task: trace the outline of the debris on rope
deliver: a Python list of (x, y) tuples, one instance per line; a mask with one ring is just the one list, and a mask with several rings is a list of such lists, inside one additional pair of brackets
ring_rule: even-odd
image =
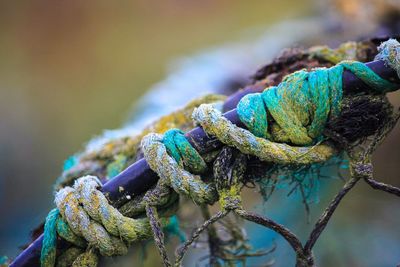
[[(218, 202), (222, 210), (207, 219), (182, 245), (177, 251), (174, 266), (181, 266), (183, 258), (190, 245), (197, 240), (201, 233), (218, 221), (232, 213), (246, 220), (254, 222), (274, 230), (282, 235), (296, 252), (297, 266), (315, 266), (311, 249), (340, 201), (359, 179), (364, 179), (374, 188), (388, 191), (389, 186), (376, 183), (369, 169), (364, 167), (371, 163), (366, 155), (362, 160), (363, 165), (358, 165), (352, 160), (350, 166), (353, 176), (317, 223), (304, 247), (300, 240), (284, 226), (257, 214), (244, 210), (240, 193), (246, 181), (250, 162), (254, 158), (269, 165), (285, 168), (299, 169), (319, 166), (337, 157), (344, 151), (327, 132), (332, 124), (343, 112), (348, 96), (344, 95), (342, 77), (345, 70), (350, 71), (378, 95), (398, 89), (399, 85), (382, 78), (362, 63), (355, 61), (340, 61), (348, 57), (348, 46), (341, 50), (331, 51), (324, 48), (314, 49), (310, 54), (338, 64), (329, 68), (318, 68), (310, 70), (299, 70), (285, 77), (279, 85), (268, 87), (261, 93), (247, 94), (237, 104), (237, 115), (247, 129), (240, 128), (222, 116), (220, 102), (224, 96), (210, 96), (192, 103), (182, 110), (160, 120), (137, 136), (109, 143), (100, 151), (79, 156), (68, 161), (63, 178), (59, 180), (55, 201), (57, 208), (52, 210), (46, 218), (41, 256), (41, 266), (97, 266), (99, 254), (105, 256), (124, 255), (131, 243), (153, 237), (165, 266), (173, 266), (165, 249), (163, 227), (168, 225), (170, 218), (175, 212), (180, 196), (185, 196), (202, 207)], [(99, 189), (102, 184), (98, 177), (87, 175), (75, 180), (77, 174), (101, 173), (110, 179), (139, 157), (138, 144), (141, 138), (141, 151), (149, 166), (160, 178), (155, 186), (143, 195), (134, 196), (123, 206), (118, 209), (112, 206), (106, 197)], [(226, 146), (206, 155), (201, 155), (184, 136), (184, 132), (193, 124), (189, 121), (190, 116), (208, 134), (214, 136)], [(227, 247), (217, 245), (213, 252), (217, 260), (233, 263), (246, 257), (267, 255), (271, 250), (254, 251), (243, 242), (232, 243), (232, 251)], [(381, 44), (377, 58), (384, 61), (400, 75), (400, 44), (393, 39)], [(56, 248), (58, 236), (73, 244), (61, 254)], [(107, 168), (94, 164), (87, 166), (76, 163), (83, 159), (97, 160), (107, 164)], [(235, 250), (244, 247), (243, 254), (238, 254)]]

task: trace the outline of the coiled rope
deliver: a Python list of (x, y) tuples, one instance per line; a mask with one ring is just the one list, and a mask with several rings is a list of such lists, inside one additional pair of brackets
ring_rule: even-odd
[[(126, 216), (110, 205), (104, 195), (97, 189), (102, 185), (95, 176), (86, 176), (78, 179), (72, 187), (66, 187), (57, 192), (55, 200), (57, 209), (52, 210), (46, 218), (41, 258), (41, 266), (63, 266), (67, 264), (74, 266), (97, 266), (97, 253), (106, 256), (126, 254), (129, 243), (147, 239), (153, 235), (166, 265), (171, 265), (162, 248), (163, 236), (160, 226), (166, 223), (168, 219), (163, 219), (158, 223), (157, 208), (176, 199), (176, 194), (188, 196), (197, 204), (211, 204), (218, 200), (224, 211), (240, 204), (240, 182), (236, 179), (228, 189), (212, 180), (205, 182), (199, 177), (208, 169), (206, 161), (191, 145), (180, 130), (172, 129), (162, 135), (150, 133), (142, 139), (142, 147), (145, 157), (151, 169), (161, 177), (156, 187), (141, 197), (136, 205), (138, 211), (146, 210), (147, 216), (152, 219), (134, 219)], [(226, 145), (238, 149), (241, 153), (258, 157), (262, 161), (283, 164), (308, 164), (325, 161), (337, 151), (323, 139), (322, 133), (328, 120), (339, 115), (342, 96), (342, 75), (344, 70), (348, 70), (377, 92), (383, 93), (397, 89), (396, 85), (380, 77), (362, 63), (354, 61), (344, 61), (331, 68), (320, 68), (309, 72), (299, 71), (287, 76), (279, 86), (267, 88), (263, 93), (247, 95), (238, 103), (237, 110), (240, 119), (249, 130), (239, 128), (223, 117), (221, 113), (211, 105), (204, 104), (194, 110), (192, 117), (208, 133), (216, 137)], [(390, 40), (380, 45), (377, 59), (382, 59), (400, 75), (400, 44), (394, 40)], [(56, 245), (57, 235), (75, 245), (60, 255), (56, 256)]]

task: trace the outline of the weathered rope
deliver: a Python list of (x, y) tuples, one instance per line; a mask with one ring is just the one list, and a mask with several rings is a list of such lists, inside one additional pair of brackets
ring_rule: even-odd
[[(106, 256), (122, 255), (126, 253), (129, 242), (138, 241), (151, 237), (151, 230), (147, 219), (134, 219), (124, 216), (116, 209), (110, 205), (104, 195), (97, 189), (101, 184), (99, 180), (93, 176), (85, 176), (77, 180), (73, 187), (67, 187), (59, 191), (56, 195), (55, 201), (58, 209), (52, 210), (47, 218), (45, 226), (45, 239), (42, 250), (42, 266), (54, 266), (55, 262), (55, 242), (56, 232), (69, 241), (78, 246), (83, 244), (79, 241), (79, 237), (83, 237), (88, 243), (88, 247), (93, 247), (99, 250), (100, 254)], [(96, 260), (94, 256), (81, 256), (86, 262), (90, 259)], [(73, 264), (77, 266), (86, 266), (77, 259), (79, 261)], [(59, 214), (63, 217), (68, 224), (63, 222)], [(84, 253), (94, 254), (94, 251)]]
[[(160, 227), (163, 223), (158, 223), (157, 205), (165, 202), (172, 193), (168, 191), (171, 187), (176, 193), (188, 196), (197, 204), (211, 204), (219, 200), (224, 211), (240, 209), (241, 201), (240, 196), (242, 168), (238, 166), (231, 182), (219, 184), (212, 180), (205, 182), (197, 175), (205, 172), (208, 168), (206, 162), (183, 136), (183, 132), (173, 129), (163, 135), (150, 133), (142, 139), (142, 147), (145, 157), (151, 169), (159, 175), (160, 179), (155, 190), (165, 191), (164, 197), (159, 199), (150, 193), (145, 195), (137, 204), (141, 209), (145, 208), (151, 222), (146, 219), (134, 219), (127, 217), (110, 205), (104, 195), (97, 189), (102, 185), (96, 177), (86, 176), (78, 179), (73, 186), (64, 188), (56, 194), (57, 209), (50, 212), (46, 220), (41, 259), (42, 266), (54, 266), (56, 262), (56, 242), (57, 234), (83, 249), (70, 250), (71, 255), (79, 255), (73, 262), (73, 266), (95, 266), (97, 262), (97, 251), (102, 255), (108, 256), (125, 254), (129, 243), (149, 238), (153, 232), (165, 264), (169, 265), (163, 242), (163, 236)], [(384, 93), (398, 88), (394, 84), (380, 77), (362, 63), (346, 61), (331, 68), (321, 68), (310, 72), (299, 71), (287, 76), (279, 86), (268, 88), (262, 93), (249, 95), (243, 98), (238, 105), (238, 116), (249, 130), (239, 128), (223, 117), (220, 111), (205, 103), (193, 111), (193, 119), (202, 126), (206, 132), (218, 138), (222, 143), (238, 149), (241, 153), (256, 156), (263, 161), (282, 164), (308, 164), (325, 161), (337, 152), (329, 143), (324, 142), (322, 135), (326, 122), (331, 118), (339, 115), (342, 96), (342, 75), (344, 70), (349, 70), (377, 92)], [(399, 70), (399, 42), (390, 41), (380, 47), (381, 51), (377, 58), (385, 60), (393, 69)], [(285, 142), (306, 147), (293, 146), (276, 142)], [(71, 257), (62, 255), (70, 261)]]
[(400, 44), (397, 40), (393, 39), (389, 39), (389, 40), (381, 44), (377, 49), (381, 52), (376, 56), (375, 60), (384, 60), (392, 69), (396, 70), (398, 76), (400, 77)]
[[(311, 72), (303, 71), (299, 71), (287, 76), (278, 86), (268, 88), (262, 93), (251, 94), (244, 96), (238, 105), (237, 110), (240, 119), (255, 136), (262, 138), (267, 138), (273, 141), (286, 142), (292, 143), (296, 145), (310, 145), (319, 138), (329, 117), (333, 118), (339, 115), (340, 111), (340, 104), (342, 97), (342, 75), (344, 70), (349, 70), (373, 89), (379, 92), (384, 92), (398, 89), (396, 85), (382, 78), (362, 63), (353, 61), (344, 61), (331, 68), (320, 68)], [(193, 116), (201, 125), (203, 120), (199, 111), (195, 111)], [(275, 123), (272, 127), (272, 129), (268, 129), (268, 125), (271, 120), (270, 115)]]
[[(156, 134), (149, 134), (142, 139), (142, 147), (144, 154), (144, 156), (150, 167), (154, 171), (160, 176), (160, 183), (170, 186), (178, 193), (185, 195), (191, 198), (195, 203), (200, 204), (204, 203), (211, 204), (217, 200), (217, 194), (213, 184), (208, 184), (202, 181), (200, 177), (192, 174), (184, 169), (182, 164), (178, 164), (178, 162), (167, 153), (167, 147), (163, 142), (163, 136)], [(201, 158), (195, 150), (185, 138), (186, 142), (182, 143), (178, 142), (173, 144), (176, 146), (181, 145), (182, 151), (186, 148), (185, 154), (175, 155), (178, 159), (182, 158), (188, 164), (194, 161), (197, 155)], [(167, 131), (167, 136), (169, 135)]]

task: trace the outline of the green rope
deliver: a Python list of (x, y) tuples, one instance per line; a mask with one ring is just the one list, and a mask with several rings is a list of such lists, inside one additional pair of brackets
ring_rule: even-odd
[(86, 246), (86, 240), (81, 237), (75, 234), (71, 229), (68, 224), (62, 217), (58, 217), (56, 228), (58, 235), (62, 238), (73, 244), (78, 247), (83, 248), (87, 247)]
[(175, 129), (171, 129), (164, 133), (162, 142), (165, 146), (168, 152), (175, 160), (177, 162), (182, 166), (189, 171), (193, 173), (199, 174), (203, 172), (207, 169), (207, 165), (199, 153), (195, 150), (184, 136), (183, 130)]
[[(263, 93), (247, 95), (238, 103), (237, 112), (239, 117), (249, 130), (238, 127), (222, 116), (221, 112), (212, 105), (204, 104), (193, 111), (193, 119), (209, 134), (214, 136), (228, 146), (237, 148), (243, 154), (256, 156), (263, 161), (282, 164), (310, 164), (325, 161), (337, 152), (329, 143), (323, 143), (322, 133), (328, 120), (339, 115), (342, 96), (342, 72), (348, 70), (380, 94), (394, 90), (399, 87), (380, 77), (360, 62), (344, 61), (331, 68), (319, 68), (310, 72), (298, 71), (286, 77), (279, 86), (267, 88)], [(158, 232), (159, 225), (166, 225), (166, 219), (161, 218), (162, 224), (157, 223), (158, 215), (153, 216), (150, 227), (148, 219), (131, 219), (109, 204), (105, 196), (97, 189), (102, 185), (95, 176), (86, 176), (76, 180), (74, 187), (65, 187), (56, 194), (56, 209), (51, 211), (46, 220), (41, 258), (41, 266), (54, 266), (56, 261), (56, 242), (57, 234), (79, 247), (59, 256), (70, 260), (74, 254), (73, 266), (96, 266), (98, 260), (97, 253), (108, 256), (125, 254), (129, 243), (149, 238), (153, 233), (160, 251), (166, 257), (162, 233)], [(151, 133), (142, 138), (142, 147), (144, 156), (150, 167), (160, 178), (156, 187), (144, 195), (135, 198), (133, 212), (157, 212), (156, 207), (176, 203), (175, 193), (188, 196), (197, 204), (211, 204), (218, 200), (224, 212), (241, 206), (240, 192), (241, 186), (239, 178), (245, 170), (239, 164), (233, 176), (234, 182), (223, 185), (217, 184), (213, 181), (205, 182), (197, 174), (206, 173), (207, 166), (206, 162), (185, 138), (183, 132), (173, 128), (163, 135)], [(399, 43), (392, 40), (379, 47), (381, 53), (377, 56), (399, 72)], [(293, 146), (281, 142), (304, 146)]]
[[(328, 119), (339, 115), (342, 96), (342, 76), (344, 70), (350, 71), (372, 88), (379, 92), (385, 92), (397, 89), (397, 85), (383, 79), (370, 69), (364, 63), (349, 61), (344, 61), (331, 68), (320, 68), (311, 72), (303, 71), (299, 71), (287, 76), (278, 86), (268, 88), (262, 93), (251, 94), (244, 96), (237, 106), (237, 112), (240, 119), (255, 136), (262, 138), (267, 138), (273, 141), (288, 142), (298, 145), (310, 145), (320, 137)], [(268, 125), (271, 120), (275, 123), (274, 128), (275, 133), (280, 133), (280, 136), (271, 134)]]
[[(145, 136), (142, 140), (142, 147), (144, 154), (144, 156), (151, 169), (159, 175), (160, 179), (159, 183), (171, 186), (177, 193), (185, 195), (191, 198), (195, 203), (200, 204), (206, 203), (211, 204), (215, 202), (218, 198), (214, 185), (203, 182), (200, 177), (192, 174), (179, 165), (176, 160), (167, 153), (167, 148), (163, 141), (163, 136), (158, 134), (151, 133)], [(188, 142), (182, 146), (182, 150), (187, 149), (193, 152), (180, 155), (184, 161), (189, 162), (196, 160), (197, 156), (192, 156), (198, 153)], [(176, 146), (182, 143), (174, 143)]]

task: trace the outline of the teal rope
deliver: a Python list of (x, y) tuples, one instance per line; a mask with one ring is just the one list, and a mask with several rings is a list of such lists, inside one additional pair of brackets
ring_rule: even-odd
[(177, 236), (179, 238), (180, 242), (183, 242), (187, 240), (185, 233), (182, 231), (180, 227), (180, 223), (178, 217), (175, 215), (171, 217), (168, 224), (163, 228), (169, 234)]
[(198, 174), (203, 172), (208, 168), (205, 162), (198, 152), (196, 151), (184, 136), (184, 132), (178, 129), (171, 129), (164, 133), (162, 142), (165, 146), (168, 152), (175, 160), (177, 162), (186, 169), (193, 173)]
[(55, 265), (56, 257), (56, 243), (57, 239), (56, 224), (59, 217), (59, 211), (58, 209), (54, 209), (49, 212), (49, 213), (46, 218), (46, 220), (44, 228), (44, 236), (41, 253), (41, 266), (53, 266)]
[[(324, 161), (335, 153), (334, 149), (326, 145), (318, 145), (310, 147), (297, 147), (271, 141), (290, 142), (296, 145), (310, 145), (319, 141), (326, 123), (329, 119), (339, 115), (342, 96), (342, 75), (344, 70), (349, 70), (373, 89), (380, 93), (384, 93), (395, 90), (398, 86), (382, 78), (360, 62), (344, 61), (329, 69), (319, 68), (310, 72), (298, 71), (286, 77), (279, 86), (267, 88), (263, 93), (247, 95), (239, 103), (237, 108), (238, 116), (250, 131), (235, 126), (211, 105), (202, 105), (193, 112), (193, 119), (202, 126), (206, 132), (215, 136), (223, 143), (238, 148), (242, 153), (256, 156), (265, 161), (284, 164), (307, 164)], [(56, 257), (56, 244), (57, 234), (79, 246), (85, 246), (82, 236), (103, 255), (116, 255), (126, 253), (126, 241), (130, 242), (150, 237), (151, 230), (146, 220), (137, 220), (125, 217), (109, 204), (107, 200), (97, 188), (100, 184), (96, 178), (88, 176), (77, 180), (73, 188), (67, 187), (58, 192), (56, 198), (57, 209), (52, 210), (46, 219), (41, 258), (41, 266), (54, 266)], [(159, 185), (171, 187), (178, 193), (189, 196), (197, 203), (213, 203), (219, 198), (213, 183), (206, 183), (188, 171), (195, 173), (203, 173), (207, 168), (205, 161), (184, 137), (180, 130), (173, 129), (168, 131), (164, 135), (150, 134), (143, 138), (142, 145), (145, 157), (151, 169), (160, 176)], [(400, 45), (396, 40), (390, 40), (379, 47), (378, 59), (382, 59), (400, 74)], [(78, 257), (74, 263), (83, 266), (97, 264), (97, 259), (95, 251), (90, 249)]]
[(41, 266), (46, 267), (54, 266), (56, 261), (56, 248), (57, 234), (64, 239), (78, 247), (84, 248), (87, 244), (85, 240), (74, 233), (69, 226), (60, 215), (60, 211), (56, 208), (51, 210), (47, 216), (44, 228), (44, 235), (41, 253)]
[(339, 115), (343, 91), (343, 83), (342, 78), (344, 70), (349, 70), (368, 85), (375, 90), (382, 93), (395, 90), (399, 86), (380, 77), (363, 63), (350, 61), (344, 61), (331, 68), (318, 68), (311, 72), (303, 71), (299, 71), (287, 76), (278, 86), (267, 88), (264, 92), (246, 95), (242, 99), (238, 104), (237, 111), (239, 118), (254, 135), (258, 137), (274, 140), (268, 127), (269, 121), (273, 120), (276, 124), (277, 131), (282, 131), (286, 140), (275, 140), (290, 142), (297, 145), (310, 145), (319, 140), (328, 119)]
[[(215, 202), (218, 198), (217, 193), (213, 184), (203, 182), (200, 177), (193, 174), (187, 171), (172, 157), (167, 153), (167, 147), (164, 143), (164, 139), (162, 135), (151, 133), (143, 138), (141, 143), (144, 155), (144, 157), (152, 170), (160, 176), (159, 184), (170, 186), (178, 193), (189, 197), (196, 203), (200, 204), (204, 203), (211, 204)], [(189, 149), (189, 153), (180, 154), (179, 159), (182, 155), (182, 160), (187, 162), (187, 163), (195, 161), (200, 157), (200, 155), (192, 156), (199, 153), (186, 141), (185, 143), (175, 142), (173, 146), (179, 146), (181, 151), (185, 151), (185, 149)]]

